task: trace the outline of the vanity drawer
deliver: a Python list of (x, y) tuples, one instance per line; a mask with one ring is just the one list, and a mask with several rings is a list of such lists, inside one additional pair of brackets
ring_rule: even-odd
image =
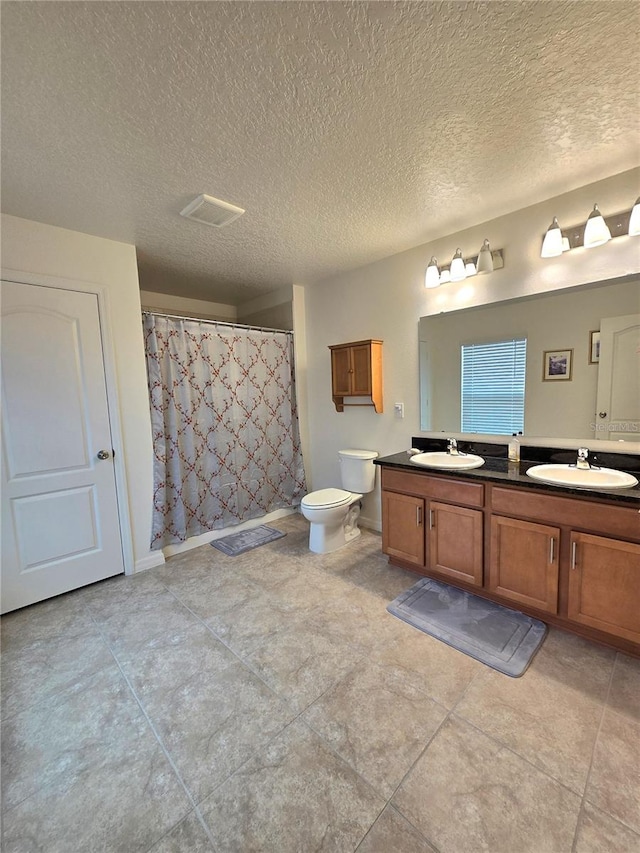
[(617, 537), (640, 541), (640, 507), (632, 507), (607, 505), (586, 500), (561, 497), (538, 491), (534, 492), (513, 488), (491, 487), (490, 503), (492, 513), (549, 522), (568, 527), (603, 533)]
[(460, 480), (423, 474), (382, 468), (382, 489), (422, 497), (475, 507), (482, 507), (484, 503), (484, 484), (467, 482)]

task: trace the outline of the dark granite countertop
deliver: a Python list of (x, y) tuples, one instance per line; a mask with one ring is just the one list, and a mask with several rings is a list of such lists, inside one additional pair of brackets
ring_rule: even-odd
[[(526, 475), (526, 470), (534, 465), (549, 462), (565, 464), (575, 460), (576, 450), (561, 450), (557, 448), (522, 447), (523, 455), (534, 459), (524, 459), (519, 463), (509, 463), (506, 457), (506, 445), (475, 445), (459, 442), (459, 447), (467, 452), (473, 452), (485, 458), (485, 464), (479, 468), (464, 470), (445, 470), (425, 467), (411, 462), (411, 456), (406, 451), (375, 459), (375, 464), (420, 473), (473, 481), (481, 481), (520, 486), (547, 493), (624, 504), (640, 504), (640, 485), (626, 489), (579, 489), (574, 487), (558, 486), (535, 480)], [(633, 454), (606, 454), (597, 458), (600, 465), (627, 471), (640, 480), (640, 456)], [(446, 450), (446, 440), (414, 440), (413, 446), (424, 452), (434, 450)]]

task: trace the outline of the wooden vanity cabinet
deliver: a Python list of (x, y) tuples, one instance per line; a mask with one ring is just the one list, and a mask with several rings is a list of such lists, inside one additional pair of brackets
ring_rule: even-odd
[(382, 469), (382, 488), (383, 552), (420, 572), (428, 569), (444, 577), (462, 581), (475, 586), (483, 586), (483, 512), (473, 507), (483, 506), (484, 488), (482, 484), (467, 483), (420, 474)]
[(485, 597), (623, 651), (640, 656), (640, 518), (638, 506), (601, 501), (595, 496), (573, 497), (524, 486), (461, 479), (382, 466), (382, 498), (383, 550), (394, 564), (473, 591)]
[(483, 514), (481, 510), (455, 506), (431, 500), (428, 505), (428, 566), (431, 570), (472, 585), (481, 587), (483, 583)]
[(568, 617), (576, 622), (640, 644), (640, 545), (604, 537), (573, 531), (570, 537), (570, 559), (568, 601)]
[(491, 515), (491, 538), (488, 580), (488, 590), (521, 605), (527, 605), (554, 615), (558, 612), (559, 556), (560, 528), (499, 516)]
[[(383, 413), (382, 380), (382, 340), (367, 340), (331, 346), (332, 398), (337, 411), (342, 412), (345, 406), (373, 406), (377, 413)], [(344, 403), (344, 397), (371, 397), (371, 403)]]
[(383, 491), (382, 496), (382, 510), (383, 528), (382, 533), (384, 553), (399, 559), (412, 566), (423, 567), (425, 563), (425, 539), (424, 530), (425, 502), (423, 498)]

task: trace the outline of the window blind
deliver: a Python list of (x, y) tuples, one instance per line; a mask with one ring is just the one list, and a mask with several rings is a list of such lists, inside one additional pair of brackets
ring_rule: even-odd
[(526, 349), (526, 338), (494, 342), (462, 345), (461, 350), (461, 432), (496, 434), (510, 434), (524, 431), (524, 412)]

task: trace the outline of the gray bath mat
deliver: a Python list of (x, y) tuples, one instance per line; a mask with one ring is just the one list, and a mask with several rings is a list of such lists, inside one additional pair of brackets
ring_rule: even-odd
[(211, 542), (210, 544), (217, 549), (230, 556), (236, 556), (272, 541), (283, 537), (287, 534), (264, 525), (262, 525), (251, 529), (228, 535)]
[(443, 583), (425, 577), (387, 606), (389, 612), (413, 626), (497, 670), (512, 677), (519, 677), (524, 673), (546, 636), (547, 627), (543, 622)]

